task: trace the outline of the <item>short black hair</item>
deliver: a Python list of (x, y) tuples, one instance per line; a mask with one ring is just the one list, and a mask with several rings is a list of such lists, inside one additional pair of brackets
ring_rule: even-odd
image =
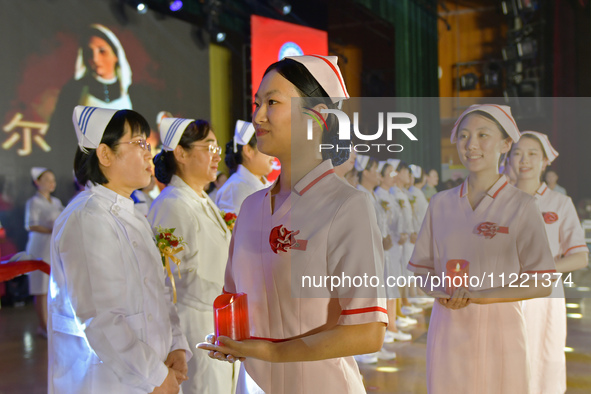
[[(155, 166), (155, 175), (158, 181), (164, 184), (169, 184), (172, 177), (177, 172), (177, 164), (173, 151), (165, 151), (163, 150), (152, 159)], [(191, 149), (191, 144), (197, 141), (204, 140), (212, 129), (208, 121), (199, 119), (197, 119), (188, 125), (181, 136), (178, 145), (187, 150)]]
[[(118, 143), (125, 133), (125, 125), (129, 124), (133, 136), (140, 135), (150, 136), (150, 128), (148, 123), (142, 115), (132, 110), (119, 110), (114, 115), (106, 127), (100, 143), (108, 146), (111, 150), (116, 151)], [(84, 185), (89, 181), (95, 184), (107, 184), (108, 180), (100, 169), (99, 161), (96, 153), (96, 149), (86, 149), (87, 152), (83, 152), (78, 146), (74, 161), (74, 170), (75, 176), (79, 184)]]
[[(237, 144), (237, 152), (234, 152), (234, 137), (226, 144), (226, 149), (224, 159), (225, 163), (228, 168), (231, 175), (237, 171), (238, 166), (243, 163), (243, 156), (242, 154), (244, 145)], [(250, 146), (255, 150), (257, 146), (257, 142), (256, 135), (253, 135), (248, 144)]]

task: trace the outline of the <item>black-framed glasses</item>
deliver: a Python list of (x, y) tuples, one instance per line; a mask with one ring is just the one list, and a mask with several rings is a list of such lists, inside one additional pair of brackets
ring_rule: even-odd
[(141, 148), (144, 150), (151, 151), (151, 144), (149, 143), (144, 139), (139, 139), (141, 140), (137, 140), (125, 142), (119, 142), (118, 145), (123, 144), (136, 144)]
[(206, 145), (200, 145), (196, 144), (192, 146), (194, 147), (205, 148), (209, 151), (210, 154), (215, 155), (216, 153), (219, 155), (221, 154), (222, 150), (222, 149), (220, 146), (212, 144)]

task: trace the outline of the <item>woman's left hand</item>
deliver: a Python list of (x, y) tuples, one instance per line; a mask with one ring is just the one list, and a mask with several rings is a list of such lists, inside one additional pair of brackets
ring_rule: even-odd
[[(273, 361), (273, 343), (268, 341), (260, 340), (251, 340), (235, 341), (228, 337), (222, 336), (216, 338), (213, 334), (207, 336), (206, 341), (197, 345), (197, 348), (209, 351), (209, 357), (222, 361), (233, 363), (238, 360), (243, 361), (248, 357), (256, 358), (265, 361)], [(219, 345), (214, 344), (218, 339)]]
[(441, 305), (446, 307), (446, 308), (455, 310), (463, 308), (467, 306), (471, 303), (471, 299), (472, 297), (470, 293), (466, 288), (462, 287), (457, 288), (449, 299), (439, 298), (438, 301)]

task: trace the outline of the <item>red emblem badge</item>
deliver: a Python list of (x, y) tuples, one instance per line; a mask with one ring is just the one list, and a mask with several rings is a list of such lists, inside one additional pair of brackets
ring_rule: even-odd
[(544, 212), (543, 215), (544, 220), (546, 224), (551, 224), (557, 221), (558, 219), (558, 215), (554, 212)]
[(290, 231), (286, 229), (283, 225), (279, 225), (272, 229), (270, 235), (269, 240), (271, 248), (276, 255), (279, 251), (286, 252), (290, 249), (304, 250), (306, 249), (307, 241), (305, 240), (296, 240), (295, 237), (301, 231)]
[(509, 234), (508, 227), (498, 226), (497, 224), (490, 222), (481, 222), (476, 228), (478, 235), (483, 235), (486, 239), (491, 239), (498, 233)]

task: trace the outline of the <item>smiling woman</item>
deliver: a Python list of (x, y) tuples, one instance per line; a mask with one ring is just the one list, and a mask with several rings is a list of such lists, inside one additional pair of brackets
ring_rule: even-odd
[[(556, 271), (544, 229), (541, 215), (533, 197), (513, 187), (505, 176), (499, 174), (499, 160), (521, 136), (509, 107), (484, 104), (470, 107), (459, 118), (452, 131), (452, 142), (456, 144), (462, 162), (470, 172), (462, 186), (433, 195), (407, 269), (423, 276), (453, 276), (447, 264), (461, 259), (469, 276), (469, 288), (460, 288), (427, 286), (422, 289), (437, 298), (431, 317), (427, 341), (427, 384), (429, 393), (480, 393), (531, 392), (526, 327), (520, 300), (548, 296), (551, 290), (548, 283), (543, 287), (533, 276)], [(510, 275), (526, 278), (518, 287), (511, 287), (498, 279)], [(472, 279), (490, 274), (491, 281), (480, 283)], [(492, 232), (482, 231), (481, 228), (491, 228)]]
[(149, 185), (151, 172), (150, 165), (151, 154), (145, 140), (150, 131), (147, 122), (140, 114), (130, 110), (117, 111), (92, 107), (76, 106), (73, 119), (78, 141), (78, 148), (75, 160), (75, 171), (78, 181), (88, 188), (73, 199), (56, 221), (51, 243), (51, 267), (48, 326), (49, 376), (49, 393), (83, 392), (88, 393), (121, 392), (141, 394), (160, 388), (161, 392), (178, 392), (180, 382), (186, 379), (186, 360), (192, 356), (187, 343), (179, 328), (177, 312), (165, 291), (160, 255), (145, 217), (136, 211), (130, 196), (133, 190)]

